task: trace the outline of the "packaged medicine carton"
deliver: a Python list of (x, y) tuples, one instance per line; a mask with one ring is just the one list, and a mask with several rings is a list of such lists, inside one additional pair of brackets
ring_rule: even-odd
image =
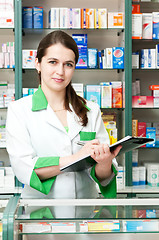
[(155, 141), (151, 143), (147, 143), (146, 146), (147, 147), (155, 147), (156, 135), (156, 128), (152, 127), (148, 127), (147, 129), (146, 127), (146, 137), (149, 138), (153, 138), (154, 140)]
[(153, 96), (132, 96), (132, 107), (141, 108), (149, 108), (147, 107), (153, 108), (154, 104), (153, 106)]
[(101, 87), (101, 108), (111, 108), (112, 106), (112, 83), (110, 82), (102, 82), (100, 83)]
[(133, 186), (138, 185), (139, 185), (139, 167), (134, 167), (132, 168), (133, 172), (132, 170), (132, 176)]
[(60, 8), (60, 28), (65, 29), (66, 28), (67, 29), (68, 28), (69, 14), (69, 9), (67, 8)]
[(144, 68), (148, 68), (148, 49), (141, 49), (141, 66), (139, 66), (143, 69)]
[(22, 67), (25, 68), (35, 68), (35, 60), (37, 52), (37, 50), (23, 50), (22, 53)]
[(33, 7), (33, 28), (43, 28), (43, 7)]
[(23, 7), (22, 10), (22, 27), (25, 28), (33, 28), (33, 11), (32, 7)]
[(60, 9), (58, 8), (51, 8), (49, 11), (49, 28), (59, 28), (60, 24), (59, 22), (60, 20), (60, 15), (59, 17), (60, 11)]
[(148, 49), (148, 68), (150, 68), (155, 69), (156, 67), (156, 49)]
[(98, 18), (99, 28), (107, 28), (107, 9), (105, 8), (101, 8), (99, 9), (98, 10)]
[(132, 14), (132, 39), (142, 39), (142, 13), (137, 13), (139, 14)]
[(159, 44), (157, 44), (156, 47), (156, 68), (159, 69)]
[(84, 97), (84, 88), (83, 83), (72, 83), (72, 87), (73, 87), (77, 94), (78, 95), (82, 97)]
[(72, 28), (77, 29), (75, 28), (80, 29), (81, 27), (81, 9), (79, 8), (73, 8), (72, 11), (73, 22), (72, 23)]
[(86, 28), (86, 10), (87, 9), (83, 8), (81, 10), (81, 28), (84, 29)]
[(94, 26), (95, 19), (94, 21), (94, 15), (95, 9), (91, 8), (87, 8), (86, 11), (86, 28), (90, 29), (94, 29), (95, 24)]
[(114, 47), (112, 48), (112, 52), (113, 60), (112, 58), (113, 64), (113, 69), (124, 69), (124, 48), (122, 47)]
[(117, 186), (117, 190), (122, 189), (125, 187), (125, 170), (123, 166), (118, 166), (118, 173), (116, 177)]
[(139, 52), (133, 52), (132, 55), (132, 68), (134, 69), (138, 69), (139, 67)]
[(120, 82), (112, 82), (112, 108), (122, 108), (122, 82), (118, 81)]
[(124, 13), (120, 12), (108, 12), (108, 28), (123, 28), (124, 26)]
[(69, 8), (69, 17), (68, 22), (68, 26), (71, 30), (73, 27), (73, 9), (71, 8)]
[(88, 48), (88, 68), (98, 68), (98, 49), (94, 48)]
[(79, 59), (76, 65), (76, 68), (87, 68), (87, 34), (72, 34), (72, 36), (76, 43), (78, 47), (79, 53)]
[(105, 49), (106, 55), (106, 68), (111, 69), (113, 68), (113, 49), (111, 48), (107, 48)]
[(152, 39), (152, 13), (143, 13), (142, 16), (142, 38), (145, 39)]
[(157, 123), (153, 123), (153, 127), (156, 128), (156, 139), (155, 146), (158, 147), (159, 147), (159, 123), (155, 122)]
[(153, 39), (159, 39), (159, 12), (153, 12), (152, 14), (153, 28)]
[(86, 85), (86, 99), (93, 102), (97, 103), (99, 106), (100, 108), (101, 106), (101, 98), (100, 85)]

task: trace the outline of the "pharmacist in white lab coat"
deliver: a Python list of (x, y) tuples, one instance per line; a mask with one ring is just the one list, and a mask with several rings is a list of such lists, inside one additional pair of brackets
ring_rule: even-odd
[[(85, 100), (81, 97), (77, 96), (71, 85), (71, 81), (78, 58), (78, 49), (74, 40), (67, 34), (61, 31), (53, 31), (40, 41), (37, 52), (36, 67), (40, 80), (39, 89), (31, 96), (25, 97), (9, 104), (8, 111), (6, 128), (7, 132), (7, 150), (9, 154), (11, 165), (16, 176), (25, 186), (21, 196), (24, 198), (94, 198), (98, 197), (96, 186), (97, 182), (104, 197), (108, 198), (112, 198), (116, 196), (116, 181), (115, 176), (117, 172), (113, 160), (120, 150), (119, 146), (112, 154), (109, 150), (109, 139), (101, 118), (101, 113), (97, 104)], [(92, 168), (77, 172), (61, 172), (60, 168), (79, 159), (90, 154), (97, 163)], [(77, 141), (86, 141), (86, 145), (82, 147), (77, 144)]]

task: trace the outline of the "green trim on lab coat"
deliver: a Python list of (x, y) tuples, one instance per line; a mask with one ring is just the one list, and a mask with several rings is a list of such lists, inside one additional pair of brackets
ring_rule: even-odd
[(96, 133), (97, 132), (88, 132), (80, 131), (79, 135), (80, 133), (80, 141), (89, 141), (95, 139)]
[[(56, 177), (55, 175), (54, 177), (41, 181), (37, 175), (34, 170), (33, 170), (30, 181), (30, 186), (35, 189), (47, 195), (49, 193), (54, 181), (55, 181)], [(54, 166), (58, 166), (59, 164), (59, 157), (41, 157), (39, 158), (38, 158), (34, 167), (34, 169), (45, 167)]]
[(92, 168), (91, 171), (91, 175), (94, 180), (99, 186), (99, 188), (101, 192), (105, 199), (106, 198), (116, 198), (116, 179), (117, 171), (113, 164), (112, 165), (112, 169), (115, 175), (113, 179), (112, 179), (108, 185), (104, 186), (102, 186), (97, 178), (96, 179), (95, 172), (95, 164)]

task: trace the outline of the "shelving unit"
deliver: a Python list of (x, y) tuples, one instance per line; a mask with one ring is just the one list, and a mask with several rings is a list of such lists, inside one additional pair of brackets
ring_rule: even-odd
[[(158, 69), (142, 69), (138, 68), (140, 69), (132, 69), (132, 82), (136, 79), (140, 79), (141, 93), (141, 95), (151, 96), (151, 93), (149, 89), (149, 85), (154, 84), (158, 84), (159, 73)], [(132, 108), (132, 111), (134, 119), (138, 119), (139, 122), (158, 122), (158, 116), (159, 118), (158, 110), (159, 108), (155, 107), (157, 108)], [(154, 163), (158, 162), (158, 149), (157, 147), (155, 148), (141, 148), (137, 151), (139, 151), (139, 165), (141, 165), (148, 162), (152, 162)], [(132, 52), (138, 51), (142, 49), (153, 48), (155, 48), (156, 44), (159, 44), (159, 40), (157, 39), (133, 39), (132, 42)], [(133, 4), (140, 4), (140, 12), (143, 13), (147, 13), (158, 12), (159, 6), (159, 2), (148, 2), (144, 1), (146, 2), (141, 2), (137, 3), (133, 2)], [(156, 193), (157, 189), (154, 187), (147, 186), (143, 187), (138, 186), (134, 188), (142, 194), (147, 193)]]

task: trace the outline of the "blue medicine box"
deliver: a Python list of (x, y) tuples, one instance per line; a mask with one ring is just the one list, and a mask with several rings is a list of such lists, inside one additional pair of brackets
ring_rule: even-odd
[(22, 10), (22, 27), (25, 28), (33, 28), (33, 11), (32, 7), (23, 7)]
[(122, 47), (115, 47), (111, 48), (113, 49), (113, 69), (124, 69), (124, 48)]
[(33, 7), (33, 28), (43, 28), (43, 8), (41, 7)]
[(152, 127), (147, 127), (146, 130), (146, 137), (149, 138), (153, 138), (154, 140), (155, 141), (151, 143), (147, 143), (146, 146), (147, 147), (155, 147), (156, 133), (156, 128)]
[(76, 43), (78, 47), (79, 53), (79, 57), (77, 65), (76, 63), (76, 68), (87, 68), (87, 34), (72, 34), (72, 36)]

